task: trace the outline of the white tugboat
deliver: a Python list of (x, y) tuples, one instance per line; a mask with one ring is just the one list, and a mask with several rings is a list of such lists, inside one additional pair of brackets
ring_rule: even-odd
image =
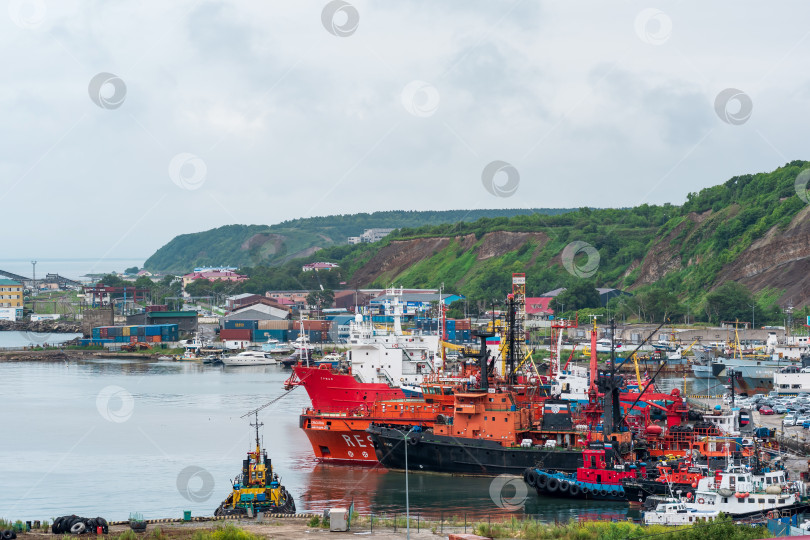
[[(804, 485), (800, 482), (788, 482), (785, 471), (774, 471), (755, 475), (743, 466), (733, 466), (724, 471), (718, 471), (715, 476), (701, 479), (693, 497), (689, 502), (681, 501), (682, 507), (669, 503), (659, 504), (655, 510), (644, 513), (645, 522), (672, 525), (689, 524), (688, 515), (693, 510), (692, 517), (708, 517), (713, 513), (724, 513), (736, 519), (743, 518), (775, 518), (805, 510), (809, 505), (801, 500), (805, 496)], [(681, 514), (687, 515), (685, 519)]]
[(677, 525), (688, 525), (696, 523), (700, 521), (712, 521), (719, 516), (720, 511), (714, 510), (700, 510), (688, 507), (686, 503), (674, 498), (670, 498), (665, 501), (658, 504), (654, 510), (650, 511), (644, 512), (644, 521), (645, 525), (651, 525), (655, 524), (676, 526)]

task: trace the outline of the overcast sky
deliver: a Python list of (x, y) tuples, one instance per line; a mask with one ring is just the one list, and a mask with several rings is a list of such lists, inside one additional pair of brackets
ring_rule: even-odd
[[(685, 201), (685, 195), (740, 174), (772, 170), (790, 160), (809, 158), (806, 126), (810, 111), (808, 3), (712, 2), (467, 2), (185, 1), (159, 2), (3, 0), (9, 9), (0, 13), (0, 107), (0, 192), (4, 228), (3, 253), (11, 257), (146, 257), (176, 235), (234, 223), (273, 223), (297, 217), (394, 209), (616, 206)], [(500, 170), (488, 186), (481, 175)]]

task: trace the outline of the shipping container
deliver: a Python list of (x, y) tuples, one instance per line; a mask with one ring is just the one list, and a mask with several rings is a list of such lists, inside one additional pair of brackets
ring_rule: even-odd
[(220, 339), (223, 341), (227, 340), (242, 341), (250, 341), (252, 337), (252, 329), (222, 329), (220, 332)]
[(151, 306), (146, 306), (145, 310), (147, 313), (156, 312), (163, 312), (168, 311), (168, 305), (149, 305)]
[[(303, 327), (305, 331), (321, 331), (328, 330), (331, 324), (330, 321), (322, 320), (303, 320)], [(296, 324), (295, 327), (300, 328), (300, 324)]]
[(229, 320), (224, 320), (224, 329), (242, 329), (253, 330), (258, 329), (258, 320), (238, 320), (233, 319)]
[(263, 320), (258, 322), (258, 329), (263, 330), (289, 330), (293, 321), (287, 320)]
[(161, 327), (156, 325), (149, 325), (144, 328), (145, 334), (147, 336), (159, 336), (161, 333)]
[(125, 336), (130, 336), (130, 327), (126, 326), (122, 328), (122, 335)]

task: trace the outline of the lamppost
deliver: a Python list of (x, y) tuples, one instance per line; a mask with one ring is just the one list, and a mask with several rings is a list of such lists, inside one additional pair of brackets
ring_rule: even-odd
[(403, 435), (403, 439), (405, 446), (405, 480), (406, 502), (406, 521), (407, 539), (410, 540), (410, 531), (409, 508), (409, 496), (408, 473), (408, 436), (418, 427), (414, 425), (410, 430)]

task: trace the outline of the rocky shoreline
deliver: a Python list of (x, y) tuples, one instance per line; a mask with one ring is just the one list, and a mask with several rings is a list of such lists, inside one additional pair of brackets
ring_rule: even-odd
[(127, 358), (132, 359), (155, 360), (161, 354), (151, 354), (101, 351), (65, 350), (55, 348), (54, 349), (38, 350), (21, 350), (0, 352), (0, 363), (5, 362), (26, 362), (30, 361), (47, 362), (64, 362), (68, 361), (102, 357), (105, 358)]
[(0, 331), (17, 331), (41, 333), (82, 333), (82, 327), (81, 322), (56, 320), (52, 321), (47, 321), (0, 321)]

